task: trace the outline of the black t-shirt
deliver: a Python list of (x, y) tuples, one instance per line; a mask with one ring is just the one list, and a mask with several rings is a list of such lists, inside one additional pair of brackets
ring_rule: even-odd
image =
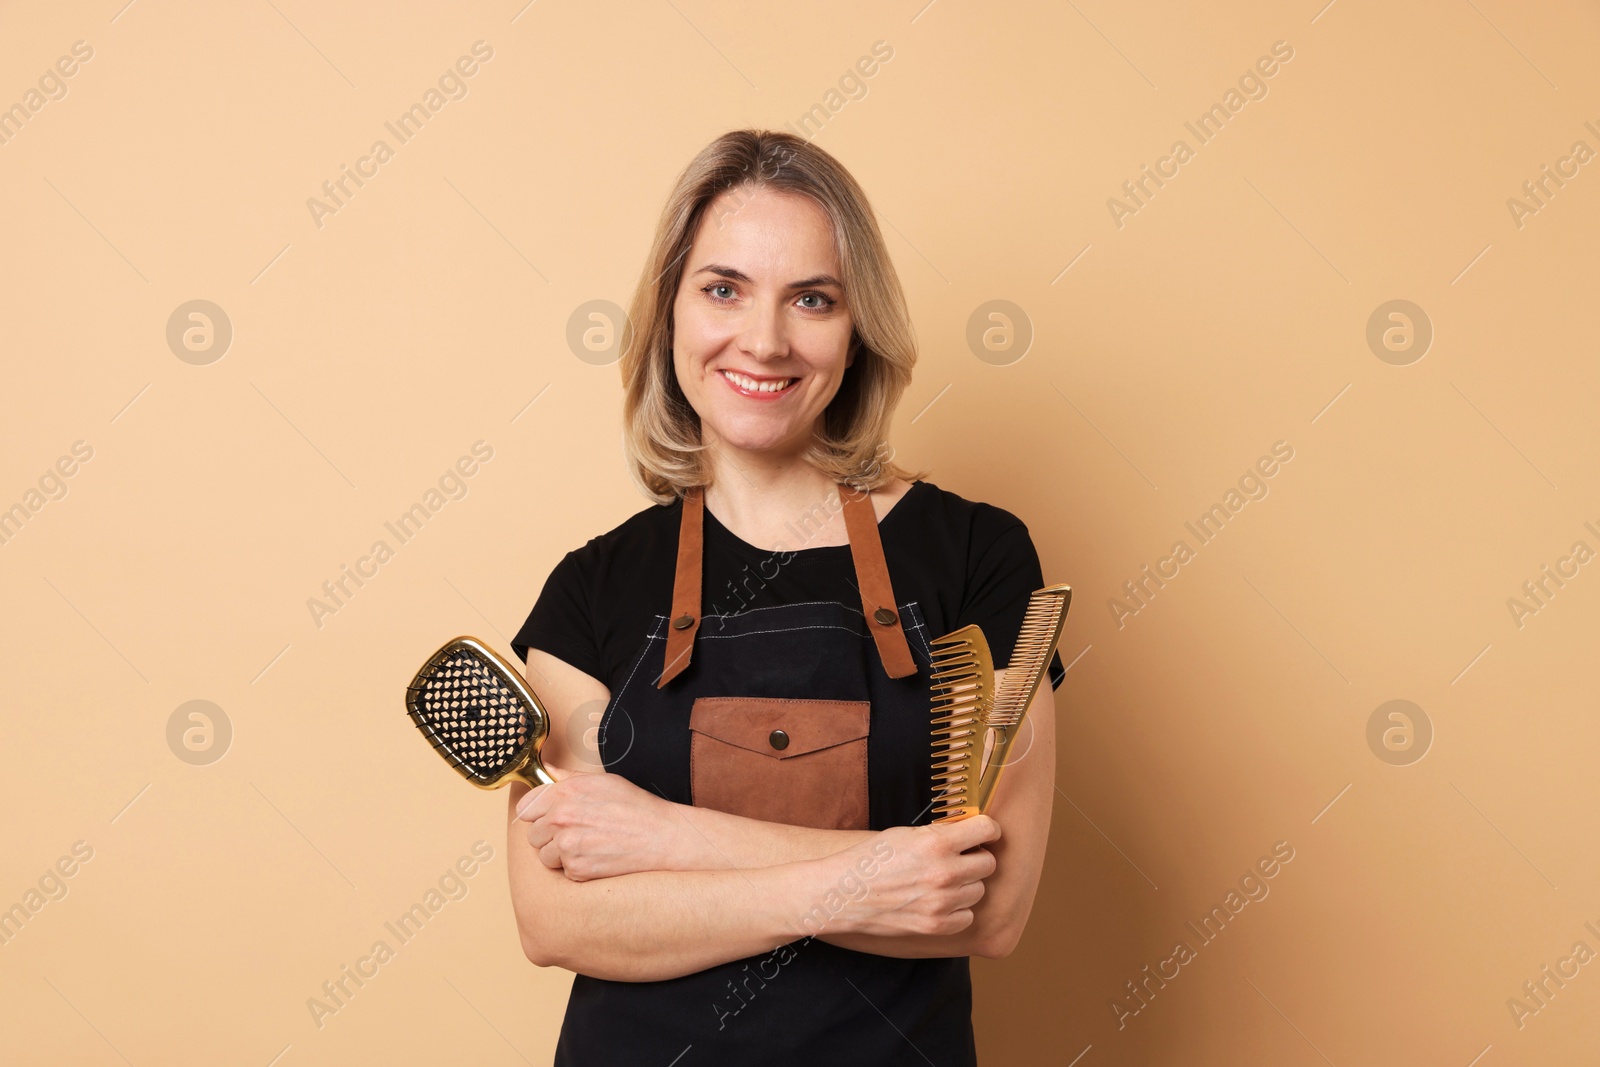
[[(934, 637), (973, 623), (981, 626), (996, 668), (1007, 667), (1031, 592), (1045, 585), (1038, 556), (1024, 523), (1006, 510), (962, 498), (927, 481), (916, 481), (877, 525), (897, 601), (917, 601)], [(525, 663), (528, 647), (536, 647), (592, 676), (616, 693), (658, 615), (670, 614), (682, 502), (649, 507), (565, 556), (556, 566), (511, 646)], [(797, 515), (784, 551), (762, 549), (743, 541), (721, 524), (707, 508), (704, 513), (701, 610), (704, 617), (790, 603), (830, 599), (860, 609), (853, 562), (848, 545), (805, 547), (805, 538), (817, 525)], [(1065, 674), (1058, 653), (1048, 669), (1052, 684), (1058, 688)]]

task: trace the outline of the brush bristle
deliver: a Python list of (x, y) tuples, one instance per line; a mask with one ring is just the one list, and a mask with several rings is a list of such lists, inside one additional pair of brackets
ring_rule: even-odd
[(531, 728), (529, 712), (515, 691), (472, 649), (460, 648), (452, 651), (422, 675), (415, 690), (416, 724), (451, 764), (477, 778), (494, 778), (510, 767), (527, 742)]

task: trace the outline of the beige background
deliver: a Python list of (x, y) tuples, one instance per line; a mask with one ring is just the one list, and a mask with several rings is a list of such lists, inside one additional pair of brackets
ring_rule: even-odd
[[(466, 631), (506, 646), (559, 555), (643, 507), (620, 462), (618, 370), (581, 361), (565, 340), (569, 315), (591, 299), (626, 303), (668, 184), (696, 150), (727, 128), (792, 124), (818, 103), (828, 120), (810, 131), (871, 194), (912, 304), (923, 352), (894, 433), (899, 455), (945, 488), (1012, 509), (1030, 525), (1049, 580), (1073, 583), (1052, 848), (1024, 946), (1009, 960), (974, 962), (980, 1047), (988, 1064), (1554, 1064), (1575, 1062), (1600, 1033), (1600, 965), (1589, 964), (1519, 1026), (1506, 1002), (1600, 927), (1595, 704), (1600, 565), (1589, 563), (1519, 628), (1506, 602), (1600, 526), (1593, 305), (1600, 171), (1592, 162), (1519, 228), (1506, 202), (1600, 125), (1594, 5), (1467, 2), (1206, 5), (894, 3), (753, 9), (693, 0), (619, 5), (108, 1), (0, 8), (0, 107), (19, 101), (81, 39), (94, 54), (0, 149), (4, 382), (0, 508), (18, 503), (78, 440), (94, 453), (0, 550), (6, 667), (0, 907), (20, 903), (76, 841), (94, 853), (0, 950), (0, 1028), (9, 1064), (297, 1064), (549, 1061), (569, 978), (525, 963), (513, 931), (502, 856), (503, 797), (467, 789), (418, 740), (402, 715), (402, 685), (438, 642)], [(1279, 440), (1295, 458), (1125, 626), (1107, 604)], [(320, 229), (305, 205), (479, 39), (494, 57)], [(320, 1029), (306, 1005), (482, 838), (495, 856)], [(307, 603), (481, 439), (494, 457), (338, 611), (315, 625)], [(1143, 974), (1279, 840), (1295, 859), (1121, 1029), (1112, 1002)], [(1369, 316), (1395, 298), (1419, 304), (1436, 332), (1426, 356), (1403, 367), (1379, 360), (1365, 340)], [(221, 306), (235, 335), (220, 361), (191, 366), (167, 347), (168, 317), (195, 298)], [(1368, 747), (1367, 720), (1393, 698), (1418, 704), (1435, 734), (1422, 760), (1393, 766)], [(169, 749), (168, 720), (191, 699), (220, 706), (233, 732), (223, 759), (191, 766)], [(1034, 340), (1007, 366), (980, 361), (965, 339), (973, 313), (997, 298), (1022, 308)], [(1208, 145), (1185, 130), (1280, 40), (1294, 53)], [(1181, 137), (1195, 156), (1119, 229), (1106, 202)], [(878, 40), (894, 50), (855, 98), (827, 95)]]

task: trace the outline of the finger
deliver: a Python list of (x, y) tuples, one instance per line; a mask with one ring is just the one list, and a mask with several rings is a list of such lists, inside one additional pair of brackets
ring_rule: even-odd
[(583, 772), (563, 769), (549, 764), (541, 764), (549, 775), (558, 782), (567, 778)]
[(554, 837), (554, 830), (544, 822), (536, 822), (529, 825), (526, 832), (526, 836), (530, 846), (535, 850), (539, 850), (545, 847)]
[(531, 822), (537, 819), (547, 812), (552, 802), (551, 793), (553, 787), (546, 785), (539, 785), (529, 790), (519, 803), (517, 810), (517, 817), (525, 821)]
[(993, 817), (981, 814), (965, 821), (978, 824), (969, 828), (974, 832), (983, 834), (982, 842), (991, 842), (999, 840), (1002, 835), (1001, 825)]
[(949, 916), (953, 933), (958, 933), (965, 930), (973, 924), (975, 917), (971, 909), (959, 909), (951, 912)]
[(993, 875), (997, 867), (997, 861), (992, 852), (981, 847), (962, 854), (956, 868), (963, 882), (981, 881)]
[(562, 868), (561, 854), (555, 843), (551, 841), (543, 846), (539, 852), (540, 861), (548, 868), (558, 870)]
[(1000, 837), (1000, 828), (997, 822), (989, 816), (980, 814), (950, 823), (932, 823), (933, 830), (942, 835), (947, 844), (957, 851), (964, 851), (975, 846), (996, 840)]

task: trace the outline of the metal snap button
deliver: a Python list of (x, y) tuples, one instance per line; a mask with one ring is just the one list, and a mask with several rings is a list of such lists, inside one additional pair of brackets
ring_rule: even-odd
[(769, 742), (773, 748), (780, 751), (786, 749), (789, 744), (789, 737), (783, 730), (773, 730), (769, 737)]
[(895, 612), (887, 607), (876, 609), (873, 617), (878, 623), (886, 626), (893, 625), (897, 620), (897, 616)]
[(672, 623), (673, 628), (681, 631), (689, 628), (693, 626), (695, 621), (694, 616), (686, 613), (675, 618)]

